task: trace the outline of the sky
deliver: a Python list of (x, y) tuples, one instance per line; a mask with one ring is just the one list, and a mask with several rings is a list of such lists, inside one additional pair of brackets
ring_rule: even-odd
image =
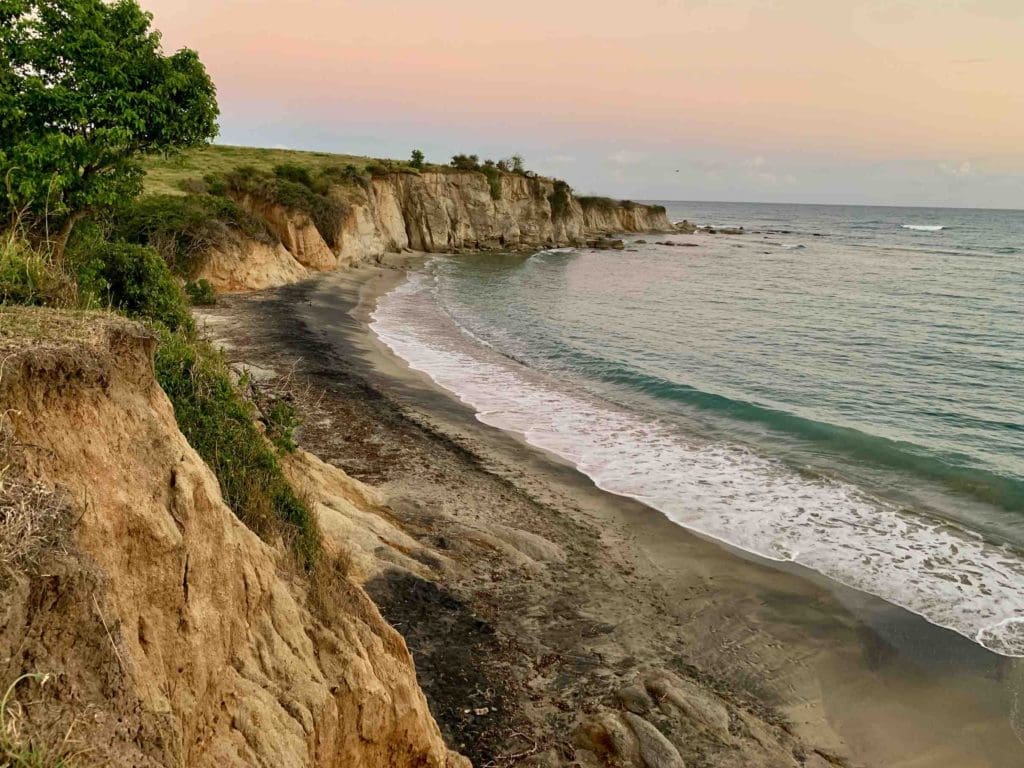
[(457, 152), (497, 158), (520, 153), (530, 169), (567, 179), (578, 192), (648, 199), (1024, 208), (1024, 0), (515, 0), (140, 0), (163, 34), (165, 49), (196, 48), (215, 81), (222, 113), (220, 143), (332, 151), (404, 158), (417, 147), (433, 162), (444, 162)]

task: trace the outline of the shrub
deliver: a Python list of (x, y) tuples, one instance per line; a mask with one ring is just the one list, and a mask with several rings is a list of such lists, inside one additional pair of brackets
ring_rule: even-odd
[(0, 245), (0, 300), (6, 303), (41, 306), (74, 306), (77, 299), (76, 287), (70, 278), (53, 265), (45, 252), (32, 248), (26, 241), (9, 235)]
[(286, 163), (275, 166), (274, 171), (274, 175), (281, 179), (303, 185), (312, 190), (314, 186), (313, 177), (308, 167), (292, 163)]
[(412, 150), (410, 164), (414, 169), (422, 169), (424, 165), (425, 157), (424, 153), (418, 149)]
[(458, 154), (453, 157), (450, 163), (451, 167), (460, 170), (478, 170), (480, 164), (478, 155), (470, 155)]
[(277, 399), (266, 409), (265, 414), (268, 437), (279, 450), (286, 453), (293, 453), (297, 447), (295, 440), (295, 432), (301, 424), (297, 411), (292, 404), (282, 399)]
[(557, 179), (554, 183), (554, 188), (552, 193), (549, 197), (553, 218), (558, 218), (563, 217), (569, 212), (572, 191), (570, 186), (565, 182)]
[(320, 172), (320, 177), (326, 184), (330, 185), (334, 184), (348, 186), (359, 185), (365, 187), (369, 178), (367, 174), (361, 171), (354, 164), (347, 164), (344, 166), (330, 166), (323, 168)]
[(232, 193), (252, 195), (258, 199), (307, 214), (329, 247), (337, 244), (339, 224), (346, 212), (344, 204), (325, 195), (328, 185), (323, 186), (323, 192), (316, 191), (306, 184), (259, 171), (249, 166), (244, 166), (222, 175), (212, 175), (205, 178), (212, 193), (222, 195)]
[(193, 330), (194, 324), (184, 294), (161, 255), (153, 248), (122, 241), (109, 242), (103, 239), (97, 226), (80, 227), (69, 254), (69, 265), (76, 277), (82, 301), (111, 307), (131, 317), (147, 320), (171, 330)]
[(191, 281), (185, 284), (184, 289), (190, 303), (194, 306), (206, 306), (216, 304), (216, 294), (211, 283), (203, 277), (197, 281)]
[(497, 200), (501, 198), (501, 172), (497, 167), (493, 161), (488, 160), (479, 169), (487, 179), (491, 198)]
[(151, 246), (157, 249), (176, 274), (187, 277), (195, 273), (200, 258), (208, 251), (229, 241), (233, 231), (261, 242), (271, 243), (277, 240), (262, 220), (249, 214), (229, 198), (209, 195), (174, 196), (170, 195), (156, 195), (138, 199), (118, 210), (112, 219), (113, 235), (132, 243)]
[(218, 478), (225, 501), (243, 523), (269, 543), (280, 537), (287, 543), (303, 571), (310, 573), (316, 568), (322, 553), (321, 537), (312, 511), (295, 493), (286, 479), (274, 451), (255, 426), (253, 408), (232, 383), (228, 367), (223, 357), (208, 344), (185, 333), (159, 330), (160, 342), (156, 355), (157, 378), (173, 405), (179, 428)]

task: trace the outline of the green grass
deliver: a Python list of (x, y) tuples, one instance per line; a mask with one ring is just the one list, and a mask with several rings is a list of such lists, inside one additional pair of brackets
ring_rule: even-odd
[(312, 171), (319, 171), (328, 168), (352, 165), (362, 173), (370, 165), (381, 162), (373, 158), (353, 155), (280, 149), (271, 149), (216, 145), (190, 150), (167, 157), (152, 157), (144, 159), (143, 163), (146, 173), (144, 194), (185, 195), (184, 183), (200, 181), (209, 174), (224, 175), (234, 171), (240, 167), (248, 166), (271, 175), (277, 166), (294, 165), (307, 167)]
[[(288, 545), (302, 571), (310, 574), (317, 568), (322, 556), (321, 536), (314, 515), (304, 501), (297, 496), (285, 477), (274, 449), (265, 440), (256, 426), (253, 407), (232, 383), (225, 357), (206, 342), (184, 332), (173, 333), (159, 328), (160, 341), (156, 355), (157, 378), (173, 405), (179, 427), (190, 443), (218, 477), (224, 499), (241, 521), (261, 537), (271, 543), (280, 538)], [(289, 423), (285, 438), (290, 441), (293, 426)]]
[[(222, 145), (210, 145), (205, 147), (189, 150), (166, 157), (149, 157), (142, 160), (146, 172), (144, 195), (182, 195), (203, 189), (202, 181), (207, 175), (224, 176), (246, 166), (266, 175), (274, 175), (276, 169), (286, 168), (285, 176), (294, 181), (305, 172), (312, 178), (333, 176), (338, 183), (344, 183), (339, 172), (350, 165), (358, 174), (367, 176), (382, 175), (388, 173), (417, 173), (422, 172), (455, 173), (461, 170), (448, 164), (424, 163), (421, 168), (412, 167), (411, 161), (368, 157), (348, 154), (282, 149), (257, 148)], [(466, 169), (481, 171), (479, 164)], [(515, 173), (509, 170), (500, 173)]]

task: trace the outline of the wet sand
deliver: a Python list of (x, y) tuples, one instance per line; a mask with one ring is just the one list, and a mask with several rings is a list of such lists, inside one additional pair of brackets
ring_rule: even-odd
[(590, 765), (594, 754), (579, 733), (587, 722), (621, 706), (619, 691), (640, 676), (665, 673), (707, 692), (729, 712), (723, 730), (685, 722), (671, 736), (688, 765), (862, 765), (925, 768), (1024, 766), (1024, 745), (1014, 730), (1024, 731), (1024, 667), (883, 601), (845, 588), (804, 569), (771, 563), (694, 535), (641, 504), (603, 492), (570, 466), (511, 435), (481, 424), (468, 408), (392, 355), (366, 327), (375, 299), (404, 278), (400, 269), (363, 269), (334, 274), (264, 294), (227, 299), (208, 313), (217, 336), (230, 342), (229, 357), (275, 368), (288, 367), (302, 383), (303, 446), (355, 476), (384, 488), (395, 520), (439, 553), (435, 579), (420, 580), (398, 570), (367, 585), (386, 617), (406, 636), (431, 706), (450, 743), (473, 757), (476, 764)]

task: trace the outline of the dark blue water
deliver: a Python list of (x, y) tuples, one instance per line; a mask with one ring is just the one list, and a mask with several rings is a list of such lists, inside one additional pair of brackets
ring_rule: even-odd
[[(528, 440), (568, 458), (610, 490), (642, 499), (681, 524), (770, 557), (795, 560), (844, 582), (892, 600), (1005, 653), (1024, 653), (1024, 431), (1024, 212), (666, 202), (670, 217), (718, 227), (744, 227), (744, 235), (675, 235), (668, 238), (688, 248), (635, 242), (665, 237), (632, 237), (627, 252), (559, 251), (523, 257), (440, 260), (382, 307), (383, 336), (398, 352), (476, 406), (484, 420), (525, 434)], [(392, 337), (403, 312), (416, 314), (423, 338)]]

